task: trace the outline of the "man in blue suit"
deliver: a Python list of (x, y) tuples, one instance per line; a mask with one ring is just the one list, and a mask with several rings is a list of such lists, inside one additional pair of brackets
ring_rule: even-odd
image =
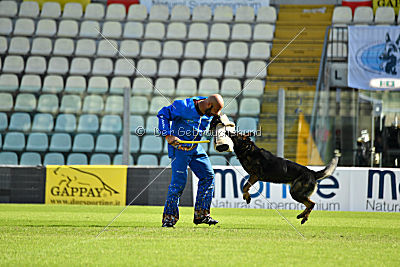
[(183, 100), (176, 100), (172, 105), (164, 107), (158, 112), (159, 124), (159, 130), (162, 136), (165, 136), (168, 143), (168, 154), (171, 159), (172, 175), (171, 183), (168, 188), (168, 193), (164, 209), (162, 224), (163, 227), (173, 227), (179, 219), (179, 210), (178, 206), (180, 197), (185, 187), (187, 179), (187, 167), (189, 166), (199, 179), (197, 195), (194, 210), (194, 224), (206, 224), (213, 225), (219, 222), (210, 217), (210, 211), (211, 202), (214, 190), (214, 172), (207, 154), (201, 145), (195, 144), (183, 144), (179, 142), (180, 140), (187, 141), (199, 141), (211, 121), (212, 117), (219, 114), (224, 105), (222, 97), (218, 94), (214, 94), (207, 98), (203, 97), (194, 97)]

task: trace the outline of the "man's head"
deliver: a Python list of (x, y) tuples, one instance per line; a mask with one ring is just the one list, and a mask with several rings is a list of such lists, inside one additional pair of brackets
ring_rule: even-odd
[(200, 102), (199, 107), (201, 112), (206, 115), (208, 116), (212, 116), (219, 115), (221, 111), (224, 106), (224, 102), (222, 97), (218, 94), (214, 94), (212, 95)]

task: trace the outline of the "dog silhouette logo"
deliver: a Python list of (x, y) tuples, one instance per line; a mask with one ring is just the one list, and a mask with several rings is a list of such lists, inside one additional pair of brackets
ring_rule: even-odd
[(376, 42), (372, 44), (368, 44), (357, 51), (356, 58), (357, 63), (365, 70), (377, 74), (390, 75), (397, 76), (400, 70), (400, 33), (396, 39), (392, 37), (387, 31), (385, 37), (385, 42)]
[(111, 196), (115, 194), (119, 194), (119, 192), (106, 183), (101, 177), (94, 173), (89, 172), (75, 167), (57, 167), (53, 172), (60, 180), (58, 183), (58, 190), (53, 192), (58, 192), (57, 195), (69, 196), (92, 197)]

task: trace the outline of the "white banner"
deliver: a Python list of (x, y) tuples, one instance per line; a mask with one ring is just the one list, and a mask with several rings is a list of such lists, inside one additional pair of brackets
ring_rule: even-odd
[(184, 5), (189, 7), (192, 12), (194, 7), (204, 5), (209, 6), (213, 12), (216, 6), (229, 6), (233, 9), (234, 15), (238, 6), (252, 6), (255, 10), (255, 14), (257, 14), (257, 11), (260, 6), (269, 6), (270, 0), (140, 0), (140, 4), (145, 5), (149, 12), (152, 5), (167, 5), (170, 10), (176, 5)]
[[(373, 211), (400, 212), (400, 169), (347, 168), (340, 167), (336, 169), (333, 175), (319, 182), (317, 191), (310, 198), (316, 203), (315, 210), (343, 211)], [(242, 198), (242, 188), (249, 175), (241, 167), (218, 167), (214, 169), (215, 173), (215, 193), (212, 202), (212, 207), (233, 208), (245, 208), (280, 209), (301, 210), (305, 208), (303, 204), (300, 204), (292, 199), (289, 191), (291, 186), (284, 184), (276, 184), (263, 182), (259, 182), (250, 189), (252, 200), (248, 206)], [(193, 200), (195, 201), (197, 190), (197, 184), (198, 180), (193, 172)], [(315, 170), (319, 170), (323, 167), (309, 167)]]
[[(348, 86), (360, 89), (375, 90), (398, 89), (398, 80), (400, 77), (400, 27), (396, 26), (349, 26), (349, 40), (348, 69)], [(376, 79), (372, 87), (370, 83), (372, 79)]]

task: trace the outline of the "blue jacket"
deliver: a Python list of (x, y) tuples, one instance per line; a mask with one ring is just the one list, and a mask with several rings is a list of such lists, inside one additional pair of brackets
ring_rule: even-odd
[[(191, 141), (199, 141), (210, 123), (212, 117), (204, 115), (202, 116), (198, 114), (194, 104), (194, 99), (198, 100), (205, 99), (205, 97), (199, 97), (186, 98), (185, 100), (175, 100), (172, 105), (164, 107), (159, 111), (157, 116), (159, 119), (159, 131), (162, 136), (172, 135), (177, 137), (182, 140)], [(189, 148), (193, 146), (193, 150), (187, 152), (201, 153), (205, 153), (201, 145), (185, 144), (181, 145)], [(174, 146), (168, 145), (169, 156), (171, 157), (174, 149)], [(169, 124), (172, 120), (172, 125)]]

